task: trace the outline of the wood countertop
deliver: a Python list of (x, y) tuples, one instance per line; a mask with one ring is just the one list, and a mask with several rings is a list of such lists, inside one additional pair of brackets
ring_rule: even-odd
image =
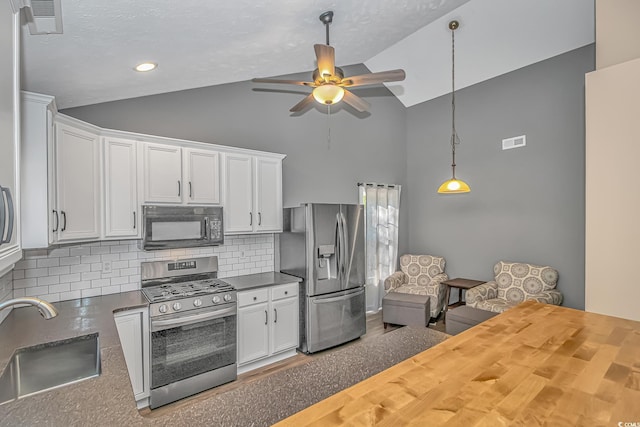
[(640, 421), (640, 322), (528, 301), (378, 374), (328, 398), (280, 422), (276, 426), (438, 426), (503, 426), (520, 425), (597, 426), (637, 425)]

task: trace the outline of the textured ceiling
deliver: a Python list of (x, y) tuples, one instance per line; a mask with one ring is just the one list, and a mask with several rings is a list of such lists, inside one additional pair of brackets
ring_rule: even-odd
[[(456, 42), (459, 56), (469, 75), (461, 76), (463, 83), (470, 84), (593, 42), (593, 0), (390, 0), (349, 0), (331, 1), (309, 0), (237, 0), (226, 2), (182, 0), (62, 0), (64, 34), (30, 35), (27, 26), (23, 26), (23, 89), (55, 96), (60, 109), (115, 100), (265, 77), (312, 71), (315, 67), (313, 44), (325, 42), (325, 29), (317, 17), (324, 11), (333, 10), (335, 14), (331, 30), (331, 44), (336, 48), (336, 63), (340, 66), (363, 63), (374, 72), (404, 67), (408, 79), (389, 87), (407, 107), (450, 91), (450, 34), (445, 24), (451, 18), (459, 18), (463, 23)], [(132, 67), (143, 61), (158, 62), (159, 68), (149, 73), (136, 73)], [(564, 25), (558, 25), (574, 8), (580, 11)], [(499, 20), (508, 20), (507, 32)], [(522, 18), (528, 25), (518, 25)]]

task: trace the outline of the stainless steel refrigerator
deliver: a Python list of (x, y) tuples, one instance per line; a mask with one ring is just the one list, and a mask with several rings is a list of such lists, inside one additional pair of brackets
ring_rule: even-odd
[(283, 225), (284, 232), (280, 236), (280, 271), (303, 278), (300, 284), (300, 352), (312, 353), (356, 339), (365, 334), (366, 330), (365, 303), (365, 277), (364, 213), (361, 205), (333, 204), (316, 204), (308, 203), (296, 208), (284, 208)]

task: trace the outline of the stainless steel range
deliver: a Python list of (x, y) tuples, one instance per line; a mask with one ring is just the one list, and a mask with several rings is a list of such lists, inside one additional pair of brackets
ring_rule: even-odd
[(142, 291), (150, 303), (151, 359), (151, 384), (150, 407), (155, 408), (233, 380), (237, 379), (236, 352), (237, 298), (235, 289), (227, 283), (217, 278), (218, 263), (216, 256), (172, 261), (142, 262), (141, 267)]

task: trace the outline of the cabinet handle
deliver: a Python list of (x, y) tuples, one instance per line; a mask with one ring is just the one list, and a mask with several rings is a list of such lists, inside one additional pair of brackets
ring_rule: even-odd
[(181, 184), (180, 180), (177, 181), (178, 187), (178, 197), (182, 196), (181, 195)]
[(252, 223), (252, 212), (250, 212), (250, 224), (249, 224), (251, 227)]
[(288, 295), (288, 291), (285, 291), (284, 294), (287, 295)]
[(137, 212), (133, 211), (133, 228), (135, 231), (136, 227), (136, 213)]
[(52, 232), (57, 232), (59, 227), (59, 216), (57, 211), (56, 210), (52, 210), (52, 212), (55, 216), (55, 226)]
[(3, 217), (2, 225), (3, 229), (1, 230), (2, 234), (0, 236), (0, 244), (8, 243), (12, 240), (14, 217), (15, 213), (13, 201), (9, 188), (0, 187), (0, 198), (3, 198), (2, 202), (2, 209), (4, 214), (4, 198), (6, 195), (6, 202), (8, 226), (5, 238), (4, 235), (4, 219)]
[(256, 301), (257, 299), (256, 295), (255, 297), (254, 295), (253, 300)]
[(259, 218), (258, 223), (259, 227), (261, 224), (261, 212), (258, 212), (258, 220)]
[(189, 198), (192, 198), (192, 184), (190, 180), (189, 185)]
[(269, 324), (268, 323), (268, 312), (267, 310), (263, 311), (265, 312), (265, 325)]
[(274, 308), (274, 323), (277, 323), (277, 309)]
[(62, 211), (61, 210), (61, 214), (63, 219), (63, 227), (62, 225), (61, 231), (64, 232), (66, 230), (67, 222), (66, 212)]

